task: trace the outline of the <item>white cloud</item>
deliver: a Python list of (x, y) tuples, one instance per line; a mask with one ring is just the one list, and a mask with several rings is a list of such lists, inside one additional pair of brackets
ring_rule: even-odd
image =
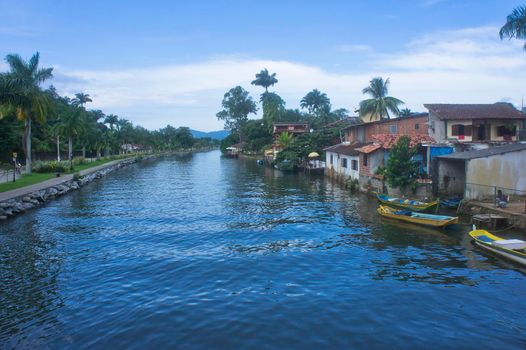
[(250, 91), (256, 101), (263, 89), (249, 85), (255, 74), (264, 68), (277, 73), (278, 83), (274, 88), (286, 101), (289, 108), (298, 108), (300, 99), (315, 87), (327, 93), (335, 108), (342, 107), (353, 110), (363, 98), (361, 90), (373, 76), (391, 77), (391, 94), (405, 101), (412, 110), (423, 111), (423, 103), (491, 103), (507, 98), (518, 104), (525, 89), (523, 83), (526, 77), (526, 57), (520, 41), (499, 41), (497, 34), (499, 29), (492, 27), (481, 27), (450, 31), (429, 33), (415, 39), (399, 51), (392, 54), (379, 54), (373, 53), (360, 71), (334, 73), (319, 67), (292, 61), (281, 61), (222, 56), (193, 64), (107, 71), (93, 70), (73, 70), (60, 67), (56, 68), (55, 84), (61, 93), (70, 94), (81, 91), (93, 96), (92, 108), (100, 108), (107, 112), (120, 115), (148, 128), (159, 128), (169, 123), (175, 126), (184, 125), (203, 130), (221, 129), (222, 125), (215, 117), (224, 94), (229, 88), (240, 85)]
[(368, 45), (358, 44), (343, 44), (335, 47), (335, 50), (341, 52), (354, 52), (352, 53), (361, 52), (368, 52), (372, 51), (372, 47)]

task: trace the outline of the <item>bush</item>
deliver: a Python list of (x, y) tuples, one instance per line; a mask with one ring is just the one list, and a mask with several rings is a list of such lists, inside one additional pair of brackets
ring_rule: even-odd
[(48, 162), (38, 161), (34, 163), (33, 167), (33, 171), (37, 172), (38, 173), (46, 173), (63, 172), (67, 172), (69, 168), (69, 166), (68, 162), (62, 162), (52, 161)]
[(87, 162), (87, 160), (83, 157), (74, 157), (72, 161), (74, 166), (76, 165), (80, 165), (88, 163)]
[(79, 181), (81, 178), (80, 172), (75, 172), (73, 175), (73, 180), (75, 181)]

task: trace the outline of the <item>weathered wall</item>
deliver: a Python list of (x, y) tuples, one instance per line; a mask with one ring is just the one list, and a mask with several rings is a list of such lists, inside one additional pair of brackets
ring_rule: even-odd
[(434, 180), (438, 182), (438, 194), (441, 194), (449, 196), (463, 196), (464, 194), (466, 180), (465, 165), (465, 160), (442, 159), (438, 158), (438, 179)]
[[(366, 125), (365, 136), (366, 142), (374, 140), (371, 136), (381, 134), (393, 134), (413, 136), (420, 135), (428, 135), (428, 116), (420, 116), (422, 117), (400, 118), (392, 119), (392, 120), (373, 123)], [(396, 132), (392, 133), (392, 126), (395, 126)]]
[(523, 151), (513, 152), (482, 158), (474, 159), (467, 161), (466, 170), (466, 182), (470, 184), (477, 184), (470, 186), (470, 190), (469, 197), (474, 199), (494, 195), (495, 187), (522, 191), (526, 191), (526, 150)]
[(436, 114), (430, 111), (429, 114), (429, 127), (428, 132), (431, 137), (437, 142), (442, 142), (445, 140), (446, 136), (445, 124), (446, 124), (444, 121), (440, 120)]
[[(326, 166), (327, 170), (326, 173), (330, 176), (342, 176), (346, 178), (350, 177), (353, 179), (358, 179), (359, 175), (359, 160), (357, 156), (351, 156), (340, 154), (333, 152), (326, 152)], [(352, 160), (356, 160), (358, 163), (358, 168), (355, 170), (352, 169)], [(347, 167), (343, 167), (343, 159), (347, 159)], [(332, 164), (331, 161), (331, 155), (332, 157)]]

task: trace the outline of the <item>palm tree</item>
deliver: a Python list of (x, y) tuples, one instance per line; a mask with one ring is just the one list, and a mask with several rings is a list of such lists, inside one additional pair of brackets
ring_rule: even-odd
[(405, 108), (401, 110), (400, 111), (399, 116), (402, 117), (406, 117), (411, 116), (412, 112), (409, 108)]
[(115, 125), (117, 125), (119, 119), (118, 116), (117, 116), (113, 114), (110, 114), (106, 116), (104, 120), (104, 124), (106, 124), (110, 125), (110, 128), (113, 132)]
[(64, 135), (68, 138), (68, 159), (70, 162), (70, 168), (72, 168), (73, 150), (73, 137), (78, 137), (84, 130), (84, 120), (85, 110), (73, 104), (63, 111), (59, 116), (59, 122), (56, 126), (56, 132), (60, 133)]
[(387, 95), (388, 93), (389, 77), (384, 81), (382, 77), (377, 77), (370, 80), (370, 85), (362, 90), (362, 94), (369, 94), (372, 98), (361, 101), (360, 104), (359, 113), (362, 118), (368, 117), (371, 121), (385, 119), (390, 119), (389, 111), (395, 115), (399, 115), (400, 112), (398, 106), (404, 103), (404, 102), (396, 98)]
[(92, 100), (89, 94), (80, 93), (76, 93), (73, 102), (75, 105), (83, 107), (85, 103), (90, 102), (92, 102)]
[(305, 96), (304, 96), (300, 102), (300, 108), (307, 109), (310, 114), (318, 114), (323, 111), (330, 111), (331, 103), (330, 105), (330, 100), (325, 93), (321, 93), (318, 89), (314, 89)]
[(261, 71), (261, 72), (256, 74), (256, 79), (251, 82), (251, 84), (257, 86), (261, 86), (265, 88), (265, 92), (268, 93), (268, 87), (273, 85), (279, 81), (276, 78), (276, 73), (270, 74), (269, 73), (267, 69), (266, 68), (262, 70)]
[(282, 132), (279, 136), (278, 138), (278, 142), (282, 149), (286, 148), (288, 146), (292, 143), (293, 139), (292, 135), (286, 132)]
[[(499, 31), (499, 35), (501, 40), (505, 37), (509, 38), (526, 39), (526, 5), (521, 5), (513, 10), (511, 14), (507, 16), (506, 22)], [(524, 50), (526, 50), (526, 44), (524, 44)]]
[(39, 68), (39, 53), (37, 52), (31, 57), (29, 61), (26, 61), (16, 54), (8, 54), (5, 59), (9, 66), (10, 70), (9, 72), (2, 74), (1, 83), (2, 87), (9, 89), (0, 93), (0, 103), (9, 110), (14, 110), (18, 119), (23, 120), (25, 125), (23, 139), (24, 152), (26, 156), (26, 172), (31, 174), (31, 128), (33, 119), (39, 122), (44, 121), (49, 113), (52, 105), (51, 97), (48, 93), (44, 92), (40, 86), (43, 82), (51, 78), (53, 68)]

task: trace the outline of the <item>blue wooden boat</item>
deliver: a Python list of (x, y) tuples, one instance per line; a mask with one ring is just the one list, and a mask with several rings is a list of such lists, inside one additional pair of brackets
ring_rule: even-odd
[(440, 201), (440, 206), (447, 208), (456, 209), (459, 205), (463, 198), (461, 197), (456, 197), (454, 198), (444, 199)]
[(395, 208), (405, 209), (416, 212), (421, 212), (430, 211), (436, 208), (438, 204), (437, 200), (430, 202), (424, 202), (416, 200), (406, 199), (402, 199), (381, 194), (378, 194), (377, 197), (380, 202), (384, 205)]

